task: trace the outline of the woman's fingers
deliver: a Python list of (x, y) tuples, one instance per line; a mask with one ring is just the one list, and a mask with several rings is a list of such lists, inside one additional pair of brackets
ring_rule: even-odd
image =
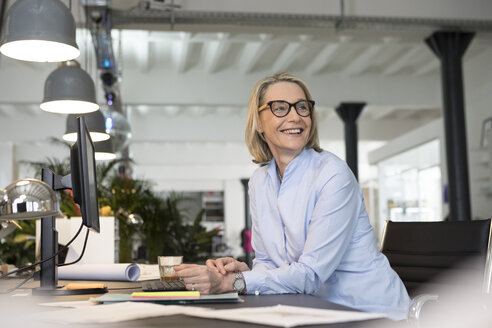
[(227, 257), (225, 258), (219, 258), (214, 260), (210, 259), (206, 261), (206, 266), (212, 271), (218, 272), (222, 274), (227, 274), (227, 270), (223, 267), (228, 263), (235, 260), (234, 259)]
[(231, 267), (231, 264), (235, 264), (233, 263), (238, 262), (233, 258), (229, 257), (225, 257), (223, 258), (219, 258), (215, 260), (215, 261), (220, 273), (225, 274), (228, 272), (235, 271), (235, 266), (233, 265)]
[(249, 268), (246, 263), (234, 260), (234, 261), (229, 263), (224, 266), (225, 270), (229, 272), (244, 271), (249, 271)]
[(208, 271), (206, 267), (202, 265), (188, 264), (182, 264), (184, 265), (179, 265), (174, 268), (176, 275), (184, 279), (190, 279), (188, 278), (198, 277), (202, 275), (205, 276), (207, 271)]
[(239, 271), (249, 271), (250, 269), (246, 263), (244, 262), (237, 262), (239, 263), (238, 270)]
[(208, 259), (206, 262), (206, 265), (209, 270), (217, 272), (220, 272), (218, 266), (217, 268), (217, 263), (216, 261), (212, 259)]

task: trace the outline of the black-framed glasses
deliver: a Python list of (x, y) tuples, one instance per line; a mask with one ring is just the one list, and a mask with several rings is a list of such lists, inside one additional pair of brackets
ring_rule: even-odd
[(270, 101), (258, 108), (259, 113), (260, 112), (268, 107), (274, 115), (278, 117), (283, 117), (289, 114), (291, 108), (294, 107), (294, 108), (298, 115), (302, 117), (306, 117), (310, 116), (315, 103), (315, 101), (311, 100), (301, 100), (294, 103), (290, 103), (286, 101), (280, 100), (274, 100)]

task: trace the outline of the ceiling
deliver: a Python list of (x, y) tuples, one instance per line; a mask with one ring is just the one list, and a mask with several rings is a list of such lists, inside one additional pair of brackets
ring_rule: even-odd
[[(134, 146), (170, 141), (233, 141), (242, 142), (244, 121), (249, 93), (255, 82), (262, 77), (280, 71), (289, 71), (303, 78), (308, 84), (317, 103), (316, 109), (320, 115), (320, 137), (324, 140), (343, 140), (343, 125), (333, 109), (342, 102), (361, 101), (368, 103), (359, 120), (360, 141), (387, 141), (441, 116), (440, 65), (436, 56), (428, 49), (423, 40), (437, 30), (444, 27), (474, 29), (477, 33), (463, 60), (465, 71), (492, 51), (492, 5), (485, 1), (472, 1), (465, 4), (458, 1), (417, 1), (420, 6), (412, 6), (403, 1), (373, 1), (371, 7), (363, 1), (192, 1), (82, 0), (72, 2), (72, 10), (78, 26), (77, 41), (82, 53), (79, 61), (95, 80), (100, 104), (105, 102), (90, 33), (85, 27), (92, 14), (83, 6), (106, 6), (111, 9), (112, 27), (112, 48), (118, 69), (121, 104), (131, 120)], [(21, 63), (2, 57), (0, 61), (0, 115), (12, 121), (19, 115), (53, 122), (52, 118), (39, 113), (38, 105), (41, 98), (44, 79), (56, 66), (45, 64)], [(39, 133), (27, 133), (20, 140), (39, 140)], [(18, 85), (23, 85), (29, 92), (19, 92)], [(161, 6), (160, 9), (148, 9), (149, 6)]]

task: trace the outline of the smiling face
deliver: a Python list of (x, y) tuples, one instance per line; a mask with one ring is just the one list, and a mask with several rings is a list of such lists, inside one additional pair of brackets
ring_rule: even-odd
[[(259, 132), (262, 132), (265, 139), (273, 156), (278, 161), (289, 162), (301, 152), (306, 144), (310, 133), (311, 125), (311, 117), (300, 117), (292, 106), (287, 116), (283, 117), (276, 117), (269, 108), (262, 110), (259, 114)], [(261, 105), (273, 100), (283, 100), (290, 103), (294, 103), (300, 100), (306, 100), (306, 95), (300, 86), (292, 82), (277, 82), (268, 87), (262, 100)]]

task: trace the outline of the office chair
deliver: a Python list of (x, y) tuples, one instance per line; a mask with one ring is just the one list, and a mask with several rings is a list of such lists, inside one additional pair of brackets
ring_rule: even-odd
[[(491, 238), (492, 232), (491, 219), (485, 220), (425, 222), (397, 222), (387, 221), (384, 228), (380, 250), (388, 259), (391, 266), (401, 278), (410, 296), (413, 300), (409, 313), (409, 320), (418, 321), (422, 307), (429, 300), (436, 301), (447, 288), (454, 290), (459, 287), (468, 292), (491, 294), (492, 267), (491, 262)], [(466, 275), (467, 279), (463, 282), (449, 277), (461, 277)], [(452, 286), (447, 284), (456, 284)]]

